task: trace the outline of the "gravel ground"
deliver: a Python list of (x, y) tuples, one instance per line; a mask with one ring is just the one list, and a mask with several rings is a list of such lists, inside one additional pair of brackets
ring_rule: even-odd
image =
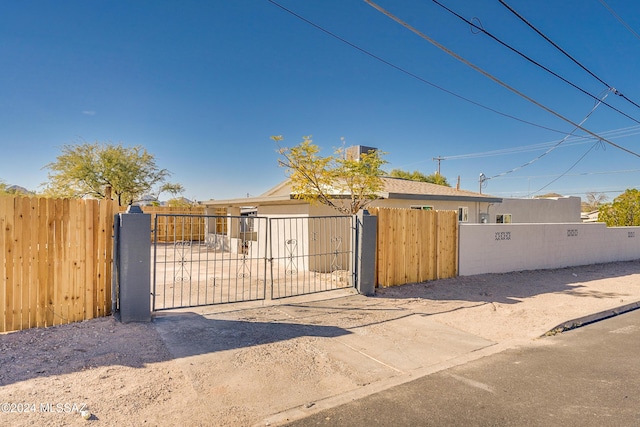
[[(33, 329), (0, 335), (0, 425), (23, 426), (112, 426), (171, 425), (194, 426), (224, 425), (235, 426), (252, 425), (272, 413), (284, 410), (305, 399), (304, 393), (322, 385), (311, 381), (318, 378), (342, 378), (333, 385), (337, 393), (350, 387), (362, 387), (372, 380), (350, 370), (337, 356), (323, 353), (315, 343), (324, 337), (295, 334), (289, 340), (268, 340), (269, 327), (274, 323), (306, 328), (310, 325), (350, 329), (365, 321), (372, 326), (360, 333), (376, 333), (374, 314), (381, 321), (399, 311), (427, 316), (443, 324), (498, 343), (514, 340), (533, 340), (564, 321), (635, 302), (640, 301), (640, 262), (634, 261), (551, 270), (469, 276), (378, 290), (376, 297), (350, 296), (342, 304), (358, 303), (350, 316), (332, 317), (330, 307), (294, 319), (275, 305), (232, 312), (210, 312), (207, 318), (222, 322), (218, 334), (237, 334), (238, 346), (219, 349), (220, 358), (224, 358), (233, 369), (222, 372), (213, 365), (206, 375), (192, 378), (184, 366), (199, 362), (195, 351), (180, 355), (170, 352), (154, 321), (148, 324), (122, 324), (110, 317), (43, 329)], [(273, 378), (272, 382), (261, 380), (255, 384), (251, 406), (244, 397), (233, 394), (234, 383), (251, 381), (251, 378)], [(291, 384), (299, 384), (299, 399), (281, 392)], [(82, 419), (80, 411), (87, 408), (92, 414), (89, 420)], [(233, 329), (234, 321), (241, 319), (244, 330)]]

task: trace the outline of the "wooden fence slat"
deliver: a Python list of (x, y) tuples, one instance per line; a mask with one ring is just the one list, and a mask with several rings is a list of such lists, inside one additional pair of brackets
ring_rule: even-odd
[(59, 289), (59, 293), (57, 303), (58, 308), (56, 324), (61, 324), (68, 323), (69, 319), (69, 300), (70, 272), (68, 267), (69, 257), (69, 251), (68, 242), (70, 241), (69, 218), (69, 199), (62, 199), (60, 223), (60, 232), (59, 257), (57, 257), (57, 262), (56, 271), (59, 271), (59, 276), (56, 285), (56, 289)]
[(427, 246), (427, 251), (423, 254), (426, 259), (425, 266), (423, 269), (422, 281), (429, 280), (434, 280), (438, 277), (436, 273), (437, 257), (436, 223), (438, 214), (436, 211), (425, 211), (426, 223), (422, 228), (422, 234)]
[(438, 274), (438, 278), (454, 277), (456, 273), (457, 231), (457, 218), (452, 211), (449, 215), (442, 215), (438, 220)]
[(0, 332), (4, 332), (7, 331), (6, 319), (7, 299), (7, 291), (9, 287), (7, 280), (7, 265), (8, 259), (6, 251), (6, 229), (8, 226), (6, 216), (9, 209), (8, 207), (9, 201), (14, 201), (10, 198), (0, 196)]
[(97, 269), (98, 283), (96, 288), (94, 300), (95, 311), (95, 316), (102, 316), (107, 313), (106, 306), (106, 299), (107, 285), (111, 285), (110, 280), (107, 284), (108, 271), (111, 267), (107, 265), (107, 245), (109, 241), (109, 237), (107, 227), (107, 216), (113, 216), (113, 212), (109, 211), (110, 201), (104, 200), (100, 200), (99, 205), (97, 240), (97, 260), (98, 264)]
[(85, 293), (83, 288), (87, 285), (84, 281), (86, 277), (85, 271), (86, 249), (85, 229), (86, 225), (86, 204), (84, 200), (71, 200), (72, 207), (70, 212), (73, 225), (71, 227), (75, 237), (71, 240), (72, 258), (71, 266), (73, 273), (72, 287), (73, 291), (71, 300), (72, 302), (72, 309), (70, 321), (74, 322), (84, 320), (84, 297)]
[(407, 269), (407, 280), (409, 283), (418, 282), (420, 277), (419, 273), (422, 251), (422, 247), (418, 231), (420, 227), (420, 223), (419, 222), (422, 211), (413, 209), (415, 210), (407, 210), (408, 221), (407, 226), (407, 238), (409, 245), (414, 250), (410, 250), (407, 256), (406, 271)]
[(6, 331), (18, 330), (14, 326), (14, 301), (13, 297), (15, 288), (14, 275), (15, 257), (13, 251), (14, 242), (13, 239), (13, 233), (15, 210), (15, 198), (9, 201), (6, 205), (6, 210), (5, 217), (6, 221), (4, 233), (5, 233), (5, 238), (6, 292), (6, 307), (5, 311)]
[(95, 301), (94, 296), (97, 282), (96, 273), (96, 263), (95, 240), (96, 236), (95, 232), (95, 227), (97, 207), (97, 200), (85, 200), (85, 214), (84, 241), (85, 249), (84, 278), (84, 291), (82, 309), (83, 307), (83, 319), (90, 319), (95, 317), (94, 310)]
[(47, 213), (48, 199), (38, 197), (37, 202), (38, 209), (37, 218), (38, 239), (37, 240), (38, 256), (37, 279), (37, 297), (36, 320), (36, 327), (42, 327), (47, 326), (46, 317), (48, 303), (47, 299), (48, 279), (48, 265), (50, 262), (49, 256), (48, 239), (49, 234)]
[(54, 324), (55, 302), (55, 296), (56, 262), (56, 210), (57, 200), (53, 199), (47, 199), (46, 203), (47, 207), (47, 269), (46, 292), (46, 297), (45, 320), (46, 326), (51, 326)]
[(114, 215), (118, 210), (119, 208), (115, 202), (109, 201), (107, 204), (108, 214), (105, 219), (107, 238), (107, 244), (105, 247), (105, 251), (106, 255), (105, 262), (107, 266), (105, 281), (105, 315), (111, 314), (112, 302), (112, 297), (111, 286), (113, 279), (113, 273), (112, 266), (114, 261), (113, 258), (114, 253), (113, 250), (113, 239), (114, 219)]
[(25, 224), (29, 214), (28, 209), (28, 199), (20, 197), (16, 199), (15, 204), (16, 209), (15, 214), (14, 245), (16, 259), (18, 268), (15, 275), (16, 281), (14, 285), (14, 324), (17, 328), (22, 329), (28, 328), (28, 315), (29, 293), (28, 280), (29, 282), (29, 256), (28, 252), (30, 240), (30, 231), (27, 223)]
[(38, 224), (38, 199), (34, 197), (24, 198), (28, 204), (29, 210), (29, 215), (27, 223), (31, 234), (29, 242), (29, 277), (28, 286), (29, 290), (28, 309), (28, 317), (29, 327), (37, 327), (38, 286), (39, 257), (38, 250), (38, 233), (39, 229)]

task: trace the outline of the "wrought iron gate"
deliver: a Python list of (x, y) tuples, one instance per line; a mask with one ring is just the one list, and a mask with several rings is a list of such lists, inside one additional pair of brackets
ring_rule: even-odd
[(268, 218), (255, 216), (219, 216), (172, 214), (157, 214), (154, 222), (153, 251), (152, 310), (157, 310), (267, 299), (275, 299), (354, 286), (353, 268), (354, 250), (354, 218), (349, 216)]
[(342, 288), (352, 287), (354, 283), (353, 276), (354, 221), (352, 216), (333, 216), (331, 217), (310, 217), (270, 218), (269, 223), (270, 236), (269, 243), (271, 282), (271, 298), (275, 299)]

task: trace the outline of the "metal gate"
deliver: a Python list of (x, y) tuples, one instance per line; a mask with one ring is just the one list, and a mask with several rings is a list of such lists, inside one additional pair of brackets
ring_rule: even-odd
[(354, 286), (353, 270), (355, 235), (354, 218), (350, 216), (334, 216), (330, 217), (321, 217), (269, 218), (270, 246), (271, 298), (275, 299), (318, 292), (350, 287)]
[(257, 300), (275, 299), (354, 286), (353, 272), (355, 224), (352, 216), (270, 218), (254, 216), (220, 216), (173, 214), (157, 214), (154, 221), (153, 242), (152, 310), (160, 310)]

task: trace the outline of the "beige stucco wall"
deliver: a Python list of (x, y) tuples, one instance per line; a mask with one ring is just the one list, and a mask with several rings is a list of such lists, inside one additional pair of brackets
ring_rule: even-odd
[(489, 223), (496, 223), (496, 215), (503, 214), (512, 214), (512, 223), (552, 223), (581, 222), (581, 199), (578, 197), (564, 197), (562, 198), (538, 199), (515, 199), (505, 198), (502, 203), (498, 203), (494, 204), (489, 207)]
[(392, 199), (381, 199), (373, 202), (369, 205), (372, 207), (405, 208), (410, 208), (413, 206), (433, 206), (433, 210), (452, 210), (457, 212), (460, 207), (468, 207), (468, 223), (480, 223), (480, 212), (486, 212), (490, 204), (486, 202), (475, 202), (424, 200)]
[(288, 204), (276, 205), (270, 205), (258, 206), (257, 211), (257, 216), (267, 216), (269, 217), (276, 216), (280, 217), (285, 216), (308, 216), (309, 214), (310, 206), (305, 203), (286, 203)]

